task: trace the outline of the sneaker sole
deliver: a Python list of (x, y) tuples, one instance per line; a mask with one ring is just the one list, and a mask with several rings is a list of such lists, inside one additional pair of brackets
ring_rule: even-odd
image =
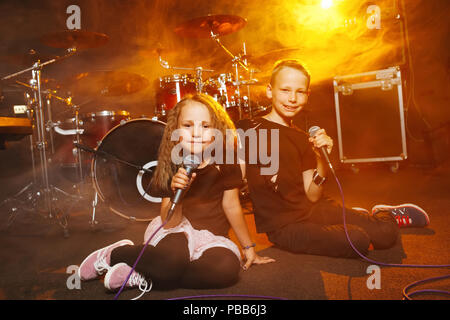
[(351, 209), (356, 211), (370, 215), (373, 214), (370, 211), (364, 208), (358, 207), (351, 207)]
[(81, 278), (80, 270), (82, 265), (90, 258), (95, 254), (97, 254), (99, 250), (105, 249), (111, 246), (113, 246), (122, 241), (128, 241), (128, 243), (125, 243), (119, 246), (119, 247), (125, 245), (134, 245), (134, 244), (131, 240), (125, 239), (116, 242), (106, 247), (96, 250), (86, 257), (82, 262), (79, 267), (77, 271), (78, 278), (83, 281), (96, 279), (95, 278), (91, 279), (87, 279), (85, 280)]
[(427, 224), (425, 225), (429, 225), (430, 221), (429, 217), (425, 211), (420, 207), (416, 205), (412, 204), (403, 204), (395, 206), (387, 205), (377, 205), (372, 208), (372, 213), (373, 215), (375, 210), (379, 208), (385, 208), (389, 210), (396, 209), (398, 208), (407, 206), (412, 207), (420, 211), (426, 218)]

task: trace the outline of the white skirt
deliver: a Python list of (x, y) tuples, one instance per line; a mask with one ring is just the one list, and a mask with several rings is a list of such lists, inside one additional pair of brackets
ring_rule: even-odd
[[(241, 256), (238, 248), (235, 243), (226, 237), (215, 235), (207, 230), (198, 230), (194, 229), (186, 217), (183, 217), (182, 222), (174, 228), (166, 229), (163, 227), (156, 233), (149, 243), (151, 245), (155, 247), (163, 238), (169, 234), (183, 232), (188, 240), (188, 247), (190, 255), (190, 262), (199, 259), (205, 250), (216, 247), (222, 247), (231, 250), (238, 258), (241, 262)], [(162, 222), (161, 218), (159, 215), (149, 223), (144, 235), (144, 243), (146, 243), (150, 236), (161, 226)]]

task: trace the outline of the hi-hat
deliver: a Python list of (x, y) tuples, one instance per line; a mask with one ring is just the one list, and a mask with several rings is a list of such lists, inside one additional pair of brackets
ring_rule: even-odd
[(244, 18), (238, 16), (230, 15), (210, 15), (201, 17), (190, 20), (179, 25), (174, 29), (175, 33), (181, 36), (191, 38), (207, 38), (211, 37), (211, 32), (218, 36), (222, 36), (230, 34), (236, 32), (245, 26), (247, 22)]
[(63, 48), (68, 49), (72, 48), (79, 49), (94, 48), (102, 46), (106, 44), (109, 39), (107, 35), (100, 33), (88, 31), (76, 30), (69, 30), (45, 35), (40, 38), (41, 42), (48, 46), (56, 48)]
[(68, 88), (74, 96), (79, 95), (90, 95), (113, 96), (118, 96), (132, 94), (141, 91), (149, 85), (149, 81), (144, 77), (134, 73), (123, 71), (97, 71), (93, 72), (89, 72), (81, 73), (67, 81), (67, 86)]

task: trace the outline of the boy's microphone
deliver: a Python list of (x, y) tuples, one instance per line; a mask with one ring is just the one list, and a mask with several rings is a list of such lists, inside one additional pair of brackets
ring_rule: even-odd
[[(190, 179), (193, 173), (197, 168), (200, 164), (200, 160), (197, 156), (193, 155), (187, 155), (183, 160), (184, 167), (186, 170), (189, 179)], [(174, 211), (177, 204), (180, 202), (184, 195), (185, 189), (177, 189), (174, 195), (171, 199), (171, 205), (168, 212), (167, 219), (171, 219), (170, 218)]]
[[(335, 173), (332, 165), (330, 160), (329, 159), (327, 151), (325, 146), (322, 146), (320, 149), (322, 153), (323, 157), (323, 159), (325, 159), (329, 167), (333, 174)], [(316, 134), (321, 128), (317, 126), (313, 126), (308, 130), (310, 137), (314, 137)]]

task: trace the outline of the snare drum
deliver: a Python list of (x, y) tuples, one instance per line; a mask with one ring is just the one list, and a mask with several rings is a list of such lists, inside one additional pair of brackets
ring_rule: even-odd
[[(150, 195), (149, 186), (153, 172), (147, 172), (156, 169), (158, 153), (165, 126), (164, 122), (142, 118), (131, 120), (112, 129), (102, 139), (97, 148), (98, 152), (93, 159), (91, 169), (94, 186), (99, 196), (110, 208), (112, 212), (124, 218), (139, 221), (148, 221), (159, 214), (161, 198)], [(149, 171), (139, 170), (137, 167), (141, 167)]]
[(173, 75), (164, 77), (160, 77), (159, 82), (159, 87), (157, 90), (156, 99), (157, 103), (156, 116), (160, 116), (164, 117), (168, 111), (174, 107), (186, 94), (196, 94), (196, 81), (195, 77), (189, 74), (175, 74)]
[(85, 130), (82, 136), (82, 143), (92, 148), (95, 148), (106, 134), (111, 129), (119, 124), (130, 120), (130, 112), (122, 110), (120, 111), (104, 111), (89, 113), (81, 114), (80, 116), (82, 128)]

